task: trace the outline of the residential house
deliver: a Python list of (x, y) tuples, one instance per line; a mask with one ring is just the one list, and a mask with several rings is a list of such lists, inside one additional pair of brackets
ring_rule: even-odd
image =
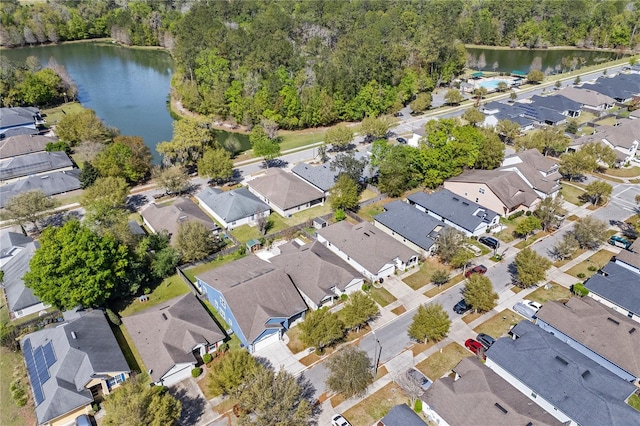
[(538, 425), (561, 426), (562, 423), (536, 404), (532, 404), (529, 398), (521, 393), (504, 379), (483, 364), (478, 358), (470, 356), (462, 359), (453, 369), (454, 376), (449, 375), (436, 380), (429, 388), (421, 398), (424, 402), (423, 410), (429, 420), (440, 426), (475, 426), (479, 424), (494, 425)]
[(531, 119), (536, 125), (557, 125), (565, 123), (567, 117), (554, 109), (543, 106), (541, 104), (530, 102), (520, 102), (514, 104), (513, 108), (517, 111), (520, 111), (522, 116)]
[(151, 232), (156, 233), (163, 231), (168, 232), (171, 237), (172, 244), (176, 239), (180, 224), (189, 221), (194, 221), (202, 223), (208, 229), (213, 233), (218, 232), (221, 228), (200, 209), (197, 205), (187, 198), (179, 197), (173, 203), (169, 204), (160, 205), (153, 203), (142, 209), (140, 213), (143, 219), (144, 224)]
[(586, 109), (593, 113), (598, 114), (598, 115), (607, 110), (612, 108), (615, 104), (615, 99), (592, 90), (582, 88), (570, 87), (566, 87), (556, 92), (556, 96), (558, 95), (563, 96), (582, 105), (581, 109)]
[(197, 364), (202, 362), (202, 356), (215, 351), (224, 340), (226, 336), (199, 301), (192, 293), (187, 293), (133, 315), (121, 318), (134, 344), (138, 351), (153, 382), (158, 385), (167, 386), (191, 377), (191, 371)]
[(526, 396), (560, 421), (570, 426), (585, 425), (623, 425), (640, 424), (640, 413), (625, 402), (637, 389), (633, 384), (624, 380), (554, 336), (529, 321), (521, 321), (511, 331), (515, 339), (500, 337), (486, 352), (486, 365)]
[(331, 166), (329, 162), (318, 165), (313, 165), (302, 162), (295, 165), (292, 169), (292, 173), (328, 196), (331, 189), (334, 185), (339, 172), (337, 169), (331, 170)]
[(615, 126), (596, 126), (594, 134), (581, 137), (574, 140), (570, 143), (570, 148), (574, 150), (579, 149), (582, 145), (593, 142), (601, 142), (614, 149), (617, 156), (617, 162), (620, 164), (625, 164), (634, 159), (637, 155), (640, 142), (640, 120), (626, 120)]
[(25, 177), (37, 175), (38, 176), (49, 174), (56, 171), (69, 171), (73, 169), (73, 162), (65, 152), (60, 151), (56, 152), (39, 152), (6, 159), (0, 161), (0, 183), (3, 184), (11, 183)]
[(270, 207), (253, 194), (246, 188), (240, 188), (225, 192), (214, 188), (207, 187), (198, 193), (196, 197), (201, 207), (222, 225), (223, 228), (231, 230), (237, 227), (244, 225), (255, 226), (261, 218), (267, 219), (270, 214)]
[(384, 211), (374, 217), (374, 226), (408, 247), (422, 256), (427, 257), (433, 253), (437, 247), (436, 242), (440, 232), (447, 227), (442, 221), (408, 204), (401, 201), (394, 201), (384, 205)]
[(581, 112), (581, 104), (562, 95), (544, 96), (534, 95), (529, 99), (534, 105), (556, 111), (557, 112), (566, 117), (570, 117), (574, 118), (580, 116)]
[(407, 404), (402, 404), (392, 407), (389, 411), (381, 420), (377, 422), (376, 426), (426, 426), (426, 424)]
[(525, 117), (523, 110), (517, 108), (513, 105), (495, 101), (492, 101), (485, 104), (480, 110), (485, 114), (485, 121), (482, 123), (483, 127), (496, 127), (500, 121), (507, 120), (515, 123), (519, 125), (522, 131), (525, 131), (533, 129), (534, 121), (532, 118)]
[(232, 329), (243, 345), (252, 353), (277, 342), (295, 320), (302, 318), (307, 306), (289, 276), (280, 268), (255, 256), (246, 257), (205, 272), (196, 277), (198, 288)]
[(615, 257), (615, 263), (632, 271), (640, 274), (640, 239), (636, 239), (629, 249), (620, 251)]
[(640, 74), (618, 74), (614, 76), (604, 76), (600, 77), (592, 84), (584, 84), (582, 87), (612, 98), (620, 103), (624, 103), (632, 101), (634, 97), (640, 97)]
[(81, 189), (81, 183), (79, 179), (80, 171), (79, 169), (64, 171), (55, 171), (40, 175), (26, 177), (5, 185), (0, 185), (0, 208), (4, 208), (9, 200), (13, 197), (22, 193), (30, 191), (39, 190), (43, 192), (46, 196), (50, 196), (67, 193)]
[(536, 314), (536, 324), (543, 329), (618, 376), (627, 381), (634, 382), (640, 378), (640, 331), (637, 323), (591, 298), (587, 297), (582, 298), (572, 297), (565, 304), (555, 301), (546, 302)]
[(300, 246), (295, 240), (278, 247), (280, 254), (268, 260), (286, 272), (308, 306), (314, 310), (326, 304), (330, 304), (343, 294), (350, 294), (361, 289), (364, 280), (362, 276), (354, 269), (326, 247), (317, 241)]
[(514, 171), (535, 191), (539, 198), (544, 199), (548, 197), (554, 197), (558, 194), (561, 187), (559, 182), (561, 177), (559, 171), (559, 165), (557, 161), (543, 155), (536, 149), (530, 149), (525, 151), (515, 153), (505, 157), (501, 166), (498, 170), (503, 171)]
[(290, 173), (277, 168), (272, 168), (267, 170), (265, 175), (249, 181), (247, 184), (250, 191), (267, 204), (275, 211), (283, 217), (289, 217), (293, 214), (317, 205), (323, 205), (325, 198), (324, 193)]
[(627, 316), (636, 322), (640, 322), (640, 284), (640, 274), (632, 269), (624, 266), (615, 262), (609, 262), (599, 271), (587, 280), (584, 284), (589, 291), (589, 296), (608, 307)]
[(129, 377), (130, 369), (115, 338), (103, 311), (99, 310), (91, 310), (77, 313), (73, 318), (58, 326), (46, 328), (29, 334), (22, 338), (20, 343), (33, 395), (37, 420), (39, 425), (61, 426), (73, 424), (75, 418), (82, 414), (88, 414), (95, 399), (109, 394)]
[(484, 207), (479, 204), (458, 195), (446, 189), (432, 193), (418, 192), (410, 195), (406, 198), (409, 204), (452, 227), (462, 232), (468, 237), (479, 236), (498, 225), (500, 217), (498, 213)]
[(515, 171), (487, 170), (466, 170), (460, 175), (450, 178), (444, 182), (444, 188), (460, 196), (471, 200), (481, 205), (506, 217), (518, 211), (529, 211), (534, 210), (540, 199), (535, 190)]
[(34, 107), (16, 107), (12, 108), (0, 108), (0, 136), (9, 137), (24, 134), (35, 134), (39, 132), (39, 129), (43, 127), (45, 123), (45, 119), (41, 115), (39, 109)]
[(418, 147), (420, 142), (420, 139), (426, 135), (426, 131), (423, 125), (422, 127), (415, 128), (413, 131), (412, 136), (408, 139), (407, 144), (410, 146), (414, 147)]
[(366, 222), (353, 225), (346, 221), (342, 221), (317, 231), (318, 241), (327, 246), (332, 252), (336, 254), (369, 280), (380, 280), (394, 274), (396, 270), (403, 271), (410, 266), (416, 265), (418, 261), (418, 253), (392, 237), (370, 223)]
[(30, 135), (19, 135), (5, 138), (0, 140), (0, 160), (22, 155), (45, 151), (47, 144), (59, 141), (53, 137), (34, 134)]

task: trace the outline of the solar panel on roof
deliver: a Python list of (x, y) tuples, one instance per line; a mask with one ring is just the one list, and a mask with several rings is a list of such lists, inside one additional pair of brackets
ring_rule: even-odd
[(52, 344), (53, 343), (49, 342), (41, 348), (43, 348), (43, 350), (44, 356), (47, 367), (51, 367), (56, 361), (55, 353), (54, 353)]

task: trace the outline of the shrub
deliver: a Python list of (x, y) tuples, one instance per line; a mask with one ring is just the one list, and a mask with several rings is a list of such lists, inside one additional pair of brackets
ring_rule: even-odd
[(578, 272), (577, 277), (582, 279), (586, 277), (587, 276), (583, 273), (579, 273)]
[(218, 352), (224, 353), (228, 351), (229, 347), (229, 344), (227, 342), (223, 342), (218, 348)]
[(508, 220), (512, 220), (517, 218), (523, 215), (524, 213), (525, 212), (521, 210), (507, 217)]
[(371, 285), (368, 283), (364, 283), (361, 288), (363, 290), (361, 291), (367, 292), (371, 289)]
[(346, 301), (348, 299), (348, 295), (346, 294), (342, 294), (340, 297), (340, 298), (342, 301)]
[(203, 362), (207, 364), (211, 362), (213, 358), (211, 354), (210, 353), (206, 353), (202, 358), (203, 358)]
[(592, 272), (595, 272), (597, 269), (597, 267), (593, 265), (592, 265), (588, 267), (588, 270)]
[(341, 209), (337, 209), (334, 214), (334, 218), (336, 221), (337, 222), (342, 221), (346, 219), (346, 215), (344, 211)]
[(589, 290), (581, 283), (576, 283), (571, 287), (571, 291), (575, 294), (579, 296), (584, 297), (588, 295), (589, 294)]
[(12, 399), (17, 407), (24, 407), (28, 400), (28, 395), (22, 383), (21, 383), (19, 379), (14, 381), (10, 384), (10, 388)]
[(93, 403), (92, 406), (92, 411), (93, 409), (94, 413), (97, 413), (100, 409), (100, 405), (97, 403)]
[(414, 410), (417, 414), (418, 413), (422, 412), (422, 400), (418, 399), (416, 399), (416, 401), (414, 403)]
[(111, 323), (117, 326), (121, 325), (122, 323), (121, 319), (119, 318), (117, 314), (115, 314), (112, 310), (107, 308), (106, 310), (106, 314), (108, 318)]
[(200, 376), (202, 372), (202, 368), (198, 367), (192, 369), (191, 374), (193, 378), (196, 378)]
[(532, 212), (530, 211), (526, 211), (525, 215), (528, 217), (531, 216)]

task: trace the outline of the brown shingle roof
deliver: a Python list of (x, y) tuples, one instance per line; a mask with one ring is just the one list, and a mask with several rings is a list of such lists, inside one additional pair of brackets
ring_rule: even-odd
[(16, 135), (0, 141), (0, 159), (2, 159), (37, 152), (45, 151), (47, 143), (52, 143), (57, 141), (56, 138), (39, 135)]
[(147, 368), (151, 370), (151, 378), (156, 382), (176, 364), (181, 363), (196, 362), (191, 350), (198, 344), (213, 344), (224, 339), (225, 335), (197, 299), (190, 293), (152, 307), (134, 315), (122, 319), (124, 324), (141, 356)]
[(640, 239), (637, 239), (629, 248), (629, 250), (623, 250), (619, 252), (616, 256), (616, 260), (623, 262), (640, 270)]
[(173, 204), (164, 205), (150, 204), (141, 211), (141, 215), (154, 229), (157, 232), (164, 230), (168, 231), (171, 236), (172, 241), (174, 241), (180, 224), (186, 221), (194, 220), (204, 224), (209, 229), (213, 231), (221, 228), (195, 204), (190, 200), (186, 198), (178, 198)]
[[(582, 298), (572, 297), (565, 305), (558, 302), (549, 302), (543, 305), (536, 315), (541, 320), (549, 324), (561, 332), (582, 344), (635, 376), (640, 378), (640, 328), (636, 322), (588, 297)], [(638, 329), (630, 333), (633, 328)]]
[(606, 104), (611, 105), (615, 104), (615, 99), (592, 90), (572, 87), (566, 87), (557, 92), (557, 94), (565, 97), (581, 104), (595, 107)]
[(456, 381), (451, 377), (444, 377), (434, 382), (425, 394), (424, 399), (448, 424), (460, 426), (475, 426), (479, 424), (492, 425), (517, 425), (524, 426), (528, 424), (539, 425), (562, 425), (560, 421), (556, 419), (512, 386), (508, 382), (486, 367), (476, 357), (468, 357), (462, 359), (453, 370), (460, 376)]
[(268, 199), (282, 210), (286, 210), (324, 197), (324, 193), (315, 188), (292, 174), (276, 168), (267, 169), (266, 175), (255, 179), (248, 182), (248, 186)]
[[(551, 194), (560, 188), (558, 182), (562, 175), (558, 171), (558, 163), (550, 158), (544, 156), (536, 149), (530, 149), (525, 151), (516, 153), (505, 158), (505, 163), (509, 162), (512, 164), (501, 167), (500, 170), (507, 170), (515, 167), (535, 189), (546, 194)], [(514, 163), (517, 159), (521, 162)]]
[(514, 171), (488, 170), (468, 170), (459, 175), (448, 179), (448, 181), (457, 182), (485, 183), (504, 205), (510, 209), (523, 205), (530, 207), (539, 197), (532, 188)]

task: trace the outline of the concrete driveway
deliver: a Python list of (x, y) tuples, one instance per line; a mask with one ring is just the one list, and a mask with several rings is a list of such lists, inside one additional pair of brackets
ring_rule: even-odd
[(263, 358), (269, 361), (276, 371), (282, 368), (295, 376), (307, 368), (296, 358), (286, 345), (284, 341), (281, 340), (276, 343), (272, 344), (267, 347), (253, 353), (255, 357)]
[(182, 410), (181, 417), (179, 421), (179, 425), (202, 426), (209, 425), (218, 415), (214, 411), (202, 393), (195, 379), (189, 378), (169, 387), (169, 393), (182, 402)]

